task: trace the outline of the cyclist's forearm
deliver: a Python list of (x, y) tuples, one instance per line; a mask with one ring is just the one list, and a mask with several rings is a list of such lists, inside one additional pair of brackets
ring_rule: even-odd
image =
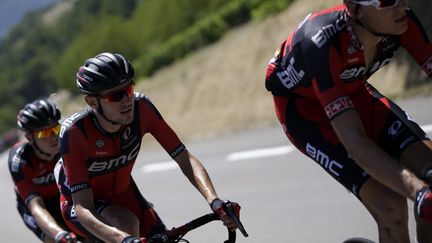
[(42, 198), (38, 197), (34, 197), (29, 203), (28, 206), (34, 218), (36, 223), (42, 230), (47, 235), (52, 238), (55, 238), (56, 234), (62, 231), (64, 230), (58, 225), (56, 221), (51, 215), (47, 209), (46, 211), (45, 205), (43, 202)]
[(198, 159), (186, 151), (184, 155), (186, 157), (180, 159), (179, 164), (182, 170), (182, 171), (189, 180), (197, 189), (201, 193), (208, 203), (210, 203), (217, 198), (217, 195), (209, 175), (204, 167)]
[(43, 208), (38, 208), (40, 209), (33, 210), (32, 213), (36, 223), (41, 229), (45, 234), (54, 239), (57, 234), (58, 233), (65, 230), (59, 226), (55, 220), (47, 210)]

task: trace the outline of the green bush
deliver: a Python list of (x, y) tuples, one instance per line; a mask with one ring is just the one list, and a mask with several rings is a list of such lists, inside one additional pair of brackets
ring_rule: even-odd
[(253, 18), (256, 19), (262, 19), (268, 16), (276, 13), (281, 11), (287, 7), (292, 1), (293, 0), (260, 0), (257, 4), (257, 5), (251, 12)]
[(183, 57), (192, 51), (209, 43), (216, 41), (228, 28), (227, 24), (218, 16), (212, 16), (198, 23), (185, 31), (175, 35), (152, 52), (144, 56), (144, 59), (136, 61), (136, 63), (138, 74), (149, 75), (158, 69), (171, 63)]

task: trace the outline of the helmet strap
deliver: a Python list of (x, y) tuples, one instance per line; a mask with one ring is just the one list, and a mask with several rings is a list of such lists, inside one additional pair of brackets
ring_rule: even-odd
[(119, 125), (121, 124), (110, 119), (105, 115), (101, 104), (99, 98), (97, 98), (98, 106), (97, 111), (102, 117), (104, 119), (109, 122), (113, 125)]

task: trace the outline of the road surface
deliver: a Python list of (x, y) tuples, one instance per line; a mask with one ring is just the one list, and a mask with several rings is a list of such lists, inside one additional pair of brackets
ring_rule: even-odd
[[(359, 236), (377, 240), (376, 226), (372, 218), (358, 201), (346, 190), (331, 178), (311, 160), (292, 148), (279, 126), (259, 128), (199, 141), (186, 141), (187, 148), (200, 159), (209, 171), (220, 197), (240, 202), (242, 206), (242, 221), (250, 236), (246, 239), (238, 232), (237, 242), (251, 242), (256, 243), (271, 242), (316, 243), (314, 242), (339, 243), (350, 237)], [(169, 157), (160, 147), (151, 142), (152, 138), (146, 137), (133, 173), (138, 185), (148, 200), (154, 203), (156, 209), (169, 228), (179, 225), (210, 211), (205, 201), (189, 183)], [(0, 202), (0, 242), (38, 242), (32, 233), (26, 229), (15, 208), (13, 188), (6, 164), (7, 154), (1, 154), (0, 159), (0, 192), (3, 198)], [(430, 113), (432, 97), (419, 97), (397, 102), (404, 108), (432, 135), (432, 117)], [(223, 242), (227, 235), (220, 222), (215, 222), (189, 233), (186, 238), (192, 242), (201, 243)], [(411, 216), (409, 223), (413, 241), (415, 236), (413, 220)]]

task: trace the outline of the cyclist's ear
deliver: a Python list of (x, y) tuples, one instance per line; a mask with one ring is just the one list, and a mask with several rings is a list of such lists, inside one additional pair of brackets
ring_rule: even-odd
[(95, 109), (97, 109), (98, 105), (97, 98), (95, 97), (91, 97), (93, 96), (86, 95), (85, 98), (86, 103), (91, 107)]

